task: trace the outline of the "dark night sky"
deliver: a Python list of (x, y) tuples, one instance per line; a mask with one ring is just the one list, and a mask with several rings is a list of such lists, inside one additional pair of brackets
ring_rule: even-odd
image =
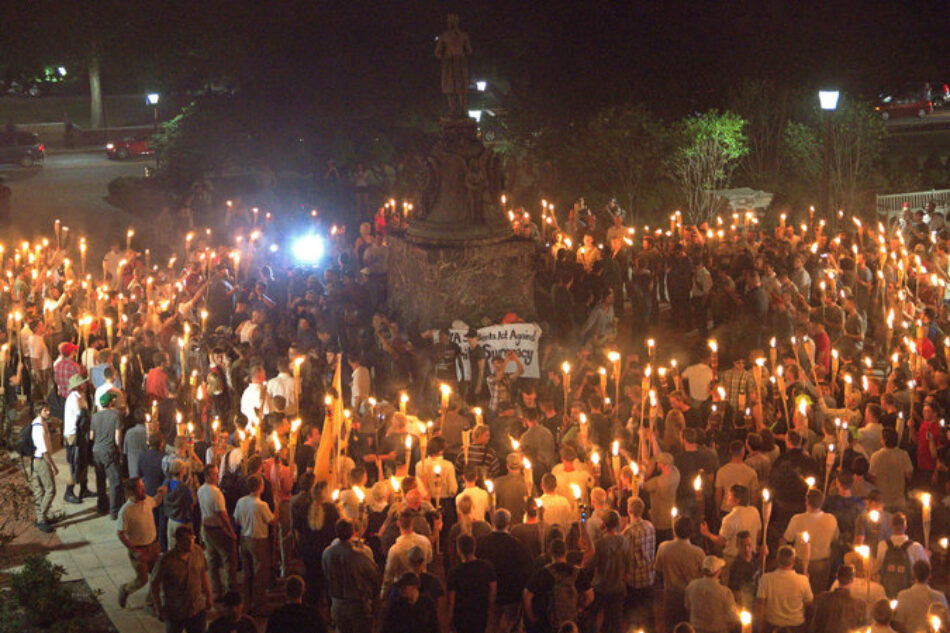
[(185, 69), (193, 67), (193, 76), (224, 70), (265, 83), (278, 83), (291, 76), (301, 91), (327, 99), (338, 98), (347, 110), (411, 101), (423, 93), (437, 97), (438, 65), (432, 57), (433, 40), (443, 27), (445, 13), (457, 11), (473, 41), (472, 73), (508, 79), (519, 97), (572, 113), (603, 102), (645, 101), (658, 111), (676, 116), (688, 110), (720, 105), (725, 92), (741, 77), (765, 78), (809, 89), (823, 82), (872, 97), (881, 88), (913, 80), (950, 81), (950, 9), (947, 2), (790, 1), (767, 0), (726, 2), (670, 0), (661, 2), (579, 1), (438, 2), (415, 0), (399, 2), (285, 0), (277, 3), (254, 0), (147, 0), (40, 0), (9, 5), (13, 16), (0, 24), (0, 51), (21, 50), (24, 42), (40, 43), (39, 54), (47, 56), (78, 32), (104, 32), (115, 51), (106, 61), (106, 89), (164, 82), (169, 88), (184, 84)]

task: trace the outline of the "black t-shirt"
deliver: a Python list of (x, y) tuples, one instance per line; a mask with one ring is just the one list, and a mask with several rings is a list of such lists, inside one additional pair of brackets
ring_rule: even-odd
[(451, 342), (445, 343), (437, 343), (434, 347), (434, 352), (435, 372), (437, 379), (444, 381), (454, 381), (458, 380), (456, 365), (457, 360), (459, 357), (459, 349), (457, 345)]
[(756, 575), (758, 571), (758, 564), (754, 557), (750, 562), (738, 556), (734, 560), (728, 574), (728, 587), (734, 591), (738, 591), (751, 584), (754, 586)]
[(693, 499), (695, 494), (692, 488), (692, 482), (699, 470), (703, 469), (707, 477), (714, 476), (718, 468), (717, 461), (713, 452), (700, 448), (695, 451), (682, 451), (674, 456), (674, 463), (680, 473), (680, 482), (677, 492), (677, 500)]
[[(526, 586), (526, 590), (533, 594), (532, 605), (532, 611), (535, 617), (543, 623), (547, 623), (549, 602), (555, 587), (555, 578), (547, 565), (536, 571), (529, 580)], [(564, 575), (577, 571), (577, 577), (575, 583), (575, 588), (579, 597), (591, 588), (590, 576), (585, 570), (566, 563), (553, 563), (552, 565), (557, 572)]]
[(490, 593), (490, 584), (497, 581), (494, 566), (486, 560), (475, 559), (460, 564), (450, 570), (447, 579), (448, 592), (455, 593), (453, 624), (458, 633), (483, 633), (488, 625), (488, 605)]
[[(473, 348), (469, 349), (467, 357), (469, 366), (469, 381), (475, 381), (478, 377), (478, 369), (479, 361), (487, 360), (488, 354), (484, 347), (478, 345)], [(484, 369), (486, 375), (491, 371), (486, 362)]]
[(399, 597), (386, 612), (381, 629), (381, 633), (428, 633), (440, 631), (440, 626), (435, 603), (430, 597), (420, 592), (419, 598), (414, 604), (410, 604), (405, 598)]
[(494, 567), (498, 577), (497, 600), (498, 604), (510, 604), (520, 602), (523, 589), (532, 569), (532, 559), (524, 545), (510, 534), (499, 532), (493, 532), (478, 541), (476, 553), (479, 558), (491, 562)]
[(280, 633), (291, 631), (298, 633), (326, 633), (326, 628), (319, 610), (315, 607), (302, 604), (286, 604), (276, 609), (268, 618), (266, 633)]
[(316, 450), (316, 447), (305, 443), (298, 443), (295, 452), (295, 462), (297, 466), (298, 472), (303, 473), (308, 468), (313, 468)]

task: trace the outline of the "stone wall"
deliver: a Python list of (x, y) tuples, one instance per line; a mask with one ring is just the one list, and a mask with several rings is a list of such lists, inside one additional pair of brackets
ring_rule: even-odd
[(388, 238), (390, 247), (388, 285), (389, 308), (394, 318), (405, 326), (414, 325), (422, 329), (445, 327), (458, 318), (473, 326), (478, 326), (484, 317), (496, 323), (505, 313), (514, 312), (524, 320), (533, 320), (537, 317), (534, 298), (534, 243), (515, 239), (480, 245), (452, 246), (419, 243), (395, 235)]

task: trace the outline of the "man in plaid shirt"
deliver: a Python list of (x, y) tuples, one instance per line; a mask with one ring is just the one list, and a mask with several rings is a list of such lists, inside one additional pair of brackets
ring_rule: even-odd
[[(746, 370), (744, 360), (741, 356), (734, 359), (732, 368), (723, 372), (720, 377), (720, 383), (726, 391), (727, 402), (731, 405), (736, 412), (740, 414), (743, 409), (751, 406), (750, 395), (755, 392), (754, 378), (752, 372)], [(744, 396), (743, 406), (740, 406), (740, 394)]]
[[(508, 350), (503, 357), (496, 356), (491, 359), (492, 374), (487, 377), (487, 381), (490, 398), (489, 408), (494, 412), (500, 412), (505, 405), (512, 403), (512, 387), (524, 372), (524, 367), (520, 359), (513, 350)], [(506, 373), (506, 369), (509, 362), (513, 362), (517, 365), (515, 372), (510, 374)]]
[(81, 366), (76, 362), (75, 357), (78, 347), (69, 341), (59, 344), (59, 356), (53, 366), (54, 380), (59, 396), (64, 398), (68, 395), (69, 389), (69, 381), (72, 376), (77, 374), (81, 374), (82, 370)]
[(652, 523), (642, 518), (645, 505), (642, 499), (638, 497), (631, 497), (627, 503), (627, 508), (629, 524), (622, 534), (627, 540), (633, 555), (632, 573), (628, 581), (628, 586), (631, 590), (628, 595), (636, 605), (649, 605), (652, 599), (652, 589), (654, 582), (654, 561), (656, 546), (655, 528)]

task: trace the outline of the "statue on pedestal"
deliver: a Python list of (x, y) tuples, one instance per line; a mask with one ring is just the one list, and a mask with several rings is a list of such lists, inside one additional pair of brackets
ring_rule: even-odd
[(442, 61), (442, 91), (448, 101), (450, 114), (440, 120), (441, 137), (426, 160), (419, 200), (418, 214), (409, 224), (408, 236), (415, 241), (444, 244), (485, 243), (511, 238), (513, 234), (511, 224), (500, 205), (504, 185), (501, 158), (479, 140), (477, 122), (469, 117), (466, 112), (468, 84), (467, 55), (471, 53), (470, 36), (458, 29), (458, 15), (448, 15), (448, 29), (439, 37), (435, 56)]
[(435, 51), (435, 55), (441, 62), (441, 82), (442, 92), (446, 98), (450, 114), (456, 116), (465, 116), (467, 104), (467, 94), (469, 82), (467, 56), (472, 53), (471, 45), (468, 34), (459, 29), (459, 17), (455, 14), (448, 14), (447, 19), (447, 30), (438, 37)]

